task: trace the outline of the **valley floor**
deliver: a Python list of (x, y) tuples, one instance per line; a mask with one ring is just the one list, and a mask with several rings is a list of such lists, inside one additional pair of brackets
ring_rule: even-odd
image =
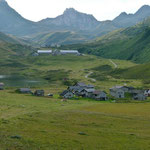
[(84, 100), (69, 100), (66, 102), (61, 102), (61, 99), (55, 98), (40, 97), (36, 97), (29, 95), (15, 94), (13, 89), (10, 90), (0, 91), (0, 150), (150, 150), (150, 103), (147, 102), (143, 103), (119, 103), (103, 102)]
[[(6, 86), (6, 90), (0, 92), (0, 150), (150, 150), (150, 103), (146, 102), (132, 103), (122, 103), (100, 102), (86, 99), (80, 100), (69, 100), (66, 102), (62, 102), (56, 95), (54, 98), (42, 97), (36, 97), (29, 95), (22, 95), (14, 92), (16, 88), (10, 86), (13, 85), (21, 85), (21, 87), (28, 87), (30, 86), (27, 81), (36, 81), (37, 79), (44, 80), (44, 82), (39, 82), (39, 85), (33, 86), (32, 90), (39, 89), (44, 89), (47, 94), (52, 93), (57, 95), (68, 87), (64, 81), (72, 82), (75, 80), (84, 82), (87, 84), (92, 84), (99, 90), (103, 90), (108, 93), (110, 87), (117, 85), (124, 85), (125, 83), (130, 86), (141, 87), (145, 86), (140, 79), (130, 79), (118, 78), (110, 74), (110, 69), (115, 71), (115, 66), (112, 62), (114, 62), (117, 66), (119, 70), (138, 65), (128, 61), (114, 60), (111, 62), (107, 59), (103, 59), (98, 57), (87, 55), (83, 57), (71, 56), (60, 56), (56, 57), (50, 56), (30, 57), (20, 58), (12, 58), (11, 61), (1, 60), (1, 64), (0, 69), (2, 70), (0, 82), (4, 82)], [(4, 79), (5, 75), (11, 78)], [(150, 86), (148, 82), (146, 86)], [(95, 81), (90, 80), (95, 78)], [(21, 80), (25, 83), (24, 85)]]

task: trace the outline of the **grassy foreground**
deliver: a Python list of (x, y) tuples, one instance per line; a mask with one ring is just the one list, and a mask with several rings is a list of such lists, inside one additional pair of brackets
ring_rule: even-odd
[(4, 91), (0, 91), (0, 150), (150, 150), (150, 103), (118, 103), (102, 102), (82, 100), (78, 101), (71, 100), (67, 102), (61, 102), (61, 99), (50, 98), (42, 97), (36, 97), (28, 95), (22, 95), (11, 92), (14, 90), (8, 90)]

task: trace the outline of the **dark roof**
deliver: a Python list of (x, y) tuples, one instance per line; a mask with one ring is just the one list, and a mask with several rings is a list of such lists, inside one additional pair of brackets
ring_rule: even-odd
[(91, 93), (92, 91), (92, 93), (96, 90), (94, 89), (84, 89), (86, 92)]
[(90, 88), (94, 88), (94, 86), (92, 85), (88, 85), (85, 87)]
[(83, 87), (87, 86), (85, 83), (79, 82), (78, 81), (77, 85)]
[(60, 95), (61, 96), (63, 96), (69, 92), (73, 93), (71, 91), (67, 90), (63, 91)]
[(81, 88), (78, 86), (71, 86), (67, 88), (70, 90), (78, 91), (77, 90)]
[(93, 94), (97, 94), (97, 95), (102, 93), (106, 93), (103, 91), (94, 91)]
[(79, 92), (83, 92), (81, 91), (86, 90), (82, 87), (81, 87), (76, 91)]
[(136, 89), (134, 87), (130, 86), (122, 86), (131, 90)]
[(133, 90), (132, 93), (135, 94), (140, 94), (138, 93), (143, 94), (144, 94), (144, 90)]
[(123, 88), (116, 88), (112, 87), (114, 88), (110, 88), (110, 91), (117, 92), (118, 90), (125, 91), (121, 89)]

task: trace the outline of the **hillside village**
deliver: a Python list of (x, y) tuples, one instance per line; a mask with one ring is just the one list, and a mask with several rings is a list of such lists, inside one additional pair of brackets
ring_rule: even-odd
[[(133, 100), (146, 100), (150, 95), (150, 90), (143, 90), (137, 89), (133, 87), (125, 86), (115, 86), (109, 89), (109, 94), (104, 91), (95, 89), (95, 86), (93, 85), (86, 85), (86, 84), (82, 82), (79, 82), (72, 86), (69, 86), (66, 90), (62, 91), (63, 92), (59, 94), (60, 97), (66, 99), (70, 99), (80, 97), (85, 98), (89, 98), (94, 100), (103, 101), (109, 100), (112, 99), (127, 99), (129, 98)], [(35, 90), (35, 92), (31, 92), (33, 91), (29, 88), (21, 88), (16, 90), (17, 93), (27, 94), (31, 94), (35, 96), (45, 96), (45, 94), (44, 90)], [(0, 90), (4, 90), (5, 83), (0, 83)], [(51, 93), (46, 96), (54, 97), (53, 96), (53, 94)]]

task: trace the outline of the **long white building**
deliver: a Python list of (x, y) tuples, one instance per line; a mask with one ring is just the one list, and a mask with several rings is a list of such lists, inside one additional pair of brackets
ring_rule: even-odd
[(76, 55), (80, 54), (78, 50), (60, 50), (60, 53), (63, 54), (76, 54)]
[(37, 52), (39, 55), (42, 54), (52, 54), (52, 50), (38, 50)]

